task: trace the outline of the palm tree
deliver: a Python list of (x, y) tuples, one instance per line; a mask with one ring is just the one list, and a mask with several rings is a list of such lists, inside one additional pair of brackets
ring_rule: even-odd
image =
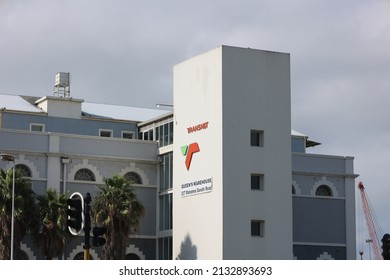
[(139, 228), (140, 222), (145, 212), (145, 208), (138, 200), (135, 191), (130, 182), (123, 177), (115, 174), (112, 178), (104, 179), (105, 185), (98, 187), (100, 191), (96, 196), (92, 205), (92, 216), (96, 225), (106, 227), (107, 231), (105, 235), (106, 239), (106, 243), (102, 249), (102, 259), (121, 260), (125, 259), (126, 247), (128, 246), (130, 234), (135, 233)]
[[(19, 244), (29, 230), (33, 230), (37, 228), (36, 215), (37, 208), (36, 207), (35, 200), (36, 196), (31, 187), (28, 180), (24, 177), (18, 169), (15, 170), (15, 186), (14, 209), (14, 259), (22, 259), (23, 257)], [(7, 171), (0, 170), (0, 259), (10, 259), (11, 244), (10, 240), (11, 232), (12, 194), (13, 174), (13, 170), (11, 169)]]
[(38, 196), (39, 221), (41, 230), (36, 236), (35, 241), (37, 242), (38, 246), (42, 248), (42, 252), (45, 256), (47, 260), (49, 260), (62, 255), (64, 251), (64, 243), (70, 236), (66, 226), (67, 214), (66, 216), (67, 202), (67, 196), (64, 194), (59, 194), (55, 189), (48, 189), (45, 195)]

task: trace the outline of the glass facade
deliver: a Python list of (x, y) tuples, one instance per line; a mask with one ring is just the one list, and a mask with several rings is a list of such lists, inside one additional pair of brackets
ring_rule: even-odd
[(171, 230), (172, 228), (172, 193), (169, 193), (165, 195), (161, 195), (159, 198), (159, 214), (160, 212), (159, 221), (159, 230), (162, 231), (167, 230)]
[(148, 129), (150, 130), (143, 131), (139, 133), (139, 139), (144, 140), (154, 141), (155, 140), (153, 134), (153, 129)]
[(173, 121), (164, 124), (156, 127), (156, 139), (159, 143), (159, 147), (162, 147), (173, 144)]
[(172, 188), (173, 170), (173, 153), (171, 152), (167, 153), (160, 156), (162, 161), (162, 163), (160, 167), (160, 192)]
[[(158, 238), (157, 242), (158, 250), (158, 259), (163, 260), (172, 260), (172, 220), (173, 180), (173, 153), (170, 147), (164, 149), (163, 153), (159, 155), (161, 162), (159, 172), (158, 210)], [(151, 123), (141, 128), (139, 134), (138, 138), (144, 140), (157, 141), (159, 149), (173, 144), (173, 131), (174, 133), (173, 117), (168, 118), (156, 123)]]
[(173, 132), (174, 128), (173, 123), (173, 119), (171, 118), (161, 122), (153, 124), (148, 125), (140, 129), (139, 136), (138, 134), (138, 139), (145, 140), (154, 141), (158, 141), (159, 145), (159, 147), (162, 147), (167, 146), (173, 144)]
[[(160, 166), (160, 175), (159, 198), (159, 231), (172, 231), (172, 204), (173, 196), (172, 191), (173, 181), (173, 152), (168, 152), (160, 156), (162, 162)], [(172, 259), (172, 236), (167, 236), (169, 237), (159, 238), (158, 245), (159, 259)], [(163, 127), (170, 127), (164, 125)]]
[(158, 257), (161, 260), (172, 260), (172, 238), (170, 235), (169, 237), (159, 238), (158, 241), (159, 252)]

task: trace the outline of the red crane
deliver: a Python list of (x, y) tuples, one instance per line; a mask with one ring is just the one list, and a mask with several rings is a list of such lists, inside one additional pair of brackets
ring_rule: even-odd
[(372, 250), (374, 254), (375, 259), (378, 260), (383, 260), (381, 253), (379, 240), (376, 228), (374, 224), (373, 216), (372, 215), (367, 197), (365, 191), (365, 189), (362, 182), (359, 182), (358, 187), (361, 197), (363, 211), (364, 213), (367, 226), (369, 235), (372, 243)]

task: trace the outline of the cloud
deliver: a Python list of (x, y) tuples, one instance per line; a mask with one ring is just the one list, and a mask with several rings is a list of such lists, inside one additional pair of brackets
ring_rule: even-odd
[(314, 140), (324, 143), (308, 152), (355, 156), (356, 171), (365, 182), (381, 221), (385, 222), (388, 209), (385, 193), (388, 185), (387, 173), (390, 155), (389, 143), (390, 95), (390, 33), (389, 0), (366, 1), (362, 0), (330, 1), (297, 0), (291, 1), (274, 0), (270, 1), (246, 0), (239, 1), (205, 0), (130, 1), (126, 0), (100, 1), (71, 0), (65, 1), (43, 0), (2, 0), (0, 4), (0, 92), (5, 93), (43, 96), (52, 94), (55, 73), (61, 71), (72, 72), (71, 95), (92, 102), (152, 107), (158, 102), (172, 103), (172, 67), (178, 63), (222, 44), (291, 53), (292, 124), (295, 129), (304, 133)]

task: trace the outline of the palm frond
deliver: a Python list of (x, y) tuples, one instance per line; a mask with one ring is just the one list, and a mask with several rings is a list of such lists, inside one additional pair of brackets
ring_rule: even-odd
[(92, 206), (92, 217), (96, 225), (108, 227), (106, 236), (107, 242), (103, 250), (103, 258), (110, 259), (119, 259), (124, 258), (125, 251), (117, 248), (125, 248), (129, 241), (129, 237), (133, 230), (139, 227), (140, 222), (145, 212), (145, 208), (138, 199), (135, 190), (132, 186), (130, 181), (126, 180), (123, 176), (115, 175), (113, 177), (104, 179), (105, 184), (98, 187), (99, 191), (95, 197)]

